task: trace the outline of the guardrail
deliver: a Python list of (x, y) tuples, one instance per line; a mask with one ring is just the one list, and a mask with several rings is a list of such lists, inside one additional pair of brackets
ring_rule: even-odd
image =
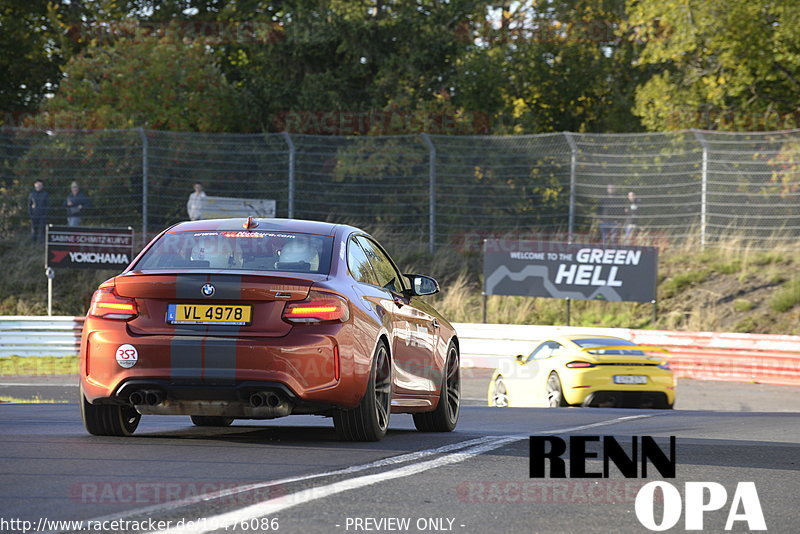
[(462, 366), (496, 368), (504, 358), (512, 359), (515, 354), (529, 354), (538, 342), (554, 335), (586, 334), (617, 336), (641, 344), (662, 346), (670, 351), (670, 364), (678, 377), (706, 380), (714, 380), (800, 386), (800, 336), (701, 332), (685, 332), (605, 328), (457, 323), (456, 327), (461, 344)]
[[(699, 332), (685, 332), (607, 328), (455, 323), (461, 344), (462, 367), (497, 368), (504, 359), (511, 359), (517, 354), (528, 354), (538, 342), (554, 335), (570, 334), (608, 335), (629, 339), (639, 344), (656, 345), (670, 350), (671, 365), (679, 377), (707, 380), (716, 380), (800, 386), (800, 336)], [(83, 317), (48, 317), (0, 316), (0, 356), (64, 356), (78, 353)]]
[(84, 317), (60, 316), (43, 317), (25, 316), (0, 316), (0, 356), (18, 356), (31, 357), (76, 355), (79, 351), (80, 338)]

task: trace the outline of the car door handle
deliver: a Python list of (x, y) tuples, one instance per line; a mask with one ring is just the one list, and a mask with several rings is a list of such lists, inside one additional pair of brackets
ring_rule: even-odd
[(432, 321), (432, 325), (435, 329), (439, 328), (439, 323), (437, 319), (433, 319)]

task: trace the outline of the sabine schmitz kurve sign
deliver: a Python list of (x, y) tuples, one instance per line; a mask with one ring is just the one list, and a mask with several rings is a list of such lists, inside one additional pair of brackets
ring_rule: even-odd
[(59, 226), (49, 225), (47, 229), (46, 244), (46, 266), (56, 269), (65, 268), (100, 269), (121, 269), (127, 267), (133, 258), (133, 244), (134, 234), (132, 228), (107, 228)]
[(589, 244), (571, 244), (560, 242), (523, 241), (507, 239), (493, 239), (484, 241), (484, 294), (489, 295), (506, 295), (559, 298), (563, 299), (650, 302), (656, 300), (657, 258), (657, 247)]

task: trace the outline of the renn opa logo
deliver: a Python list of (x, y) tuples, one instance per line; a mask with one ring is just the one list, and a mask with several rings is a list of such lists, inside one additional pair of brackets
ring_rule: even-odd
[[(669, 451), (664, 451), (652, 436), (631, 436), (629, 452), (612, 436), (571, 436), (568, 441), (556, 436), (530, 436), (530, 478), (601, 478), (610, 478), (611, 463), (624, 478), (647, 478), (649, 464), (664, 478), (676, 478), (676, 437), (669, 437)], [(704, 513), (722, 509), (728, 502), (728, 492), (723, 485), (715, 482), (685, 482), (683, 495), (672, 483), (664, 481), (650, 481), (640, 489), (635, 500), (636, 517), (643, 526), (653, 531), (665, 531), (676, 526), (685, 510), (685, 530), (690, 531), (704, 530)], [(727, 532), (738, 522), (744, 522), (751, 531), (768, 530), (754, 482), (738, 482), (730, 502), (728, 514), (724, 527)], [(602, 471), (588, 471), (587, 460), (602, 461)], [(658, 522), (655, 505), (657, 501), (663, 502), (663, 512)], [(562, 457), (568, 453), (568, 461)]]

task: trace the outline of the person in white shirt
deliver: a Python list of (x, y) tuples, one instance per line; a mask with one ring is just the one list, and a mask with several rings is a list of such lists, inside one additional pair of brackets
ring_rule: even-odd
[(625, 233), (625, 242), (630, 243), (637, 229), (637, 224), (638, 208), (639, 210), (637, 195), (632, 191), (627, 192), (628, 205), (625, 209), (625, 225), (624, 229)]
[(203, 189), (203, 186), (200, 182), (193, 184), (194, 192), (190, 194), (187, 203), (187, 210), (190, 220), (198, 220), (202, 218), (202, 211), (204, 200), (206, 194)]

